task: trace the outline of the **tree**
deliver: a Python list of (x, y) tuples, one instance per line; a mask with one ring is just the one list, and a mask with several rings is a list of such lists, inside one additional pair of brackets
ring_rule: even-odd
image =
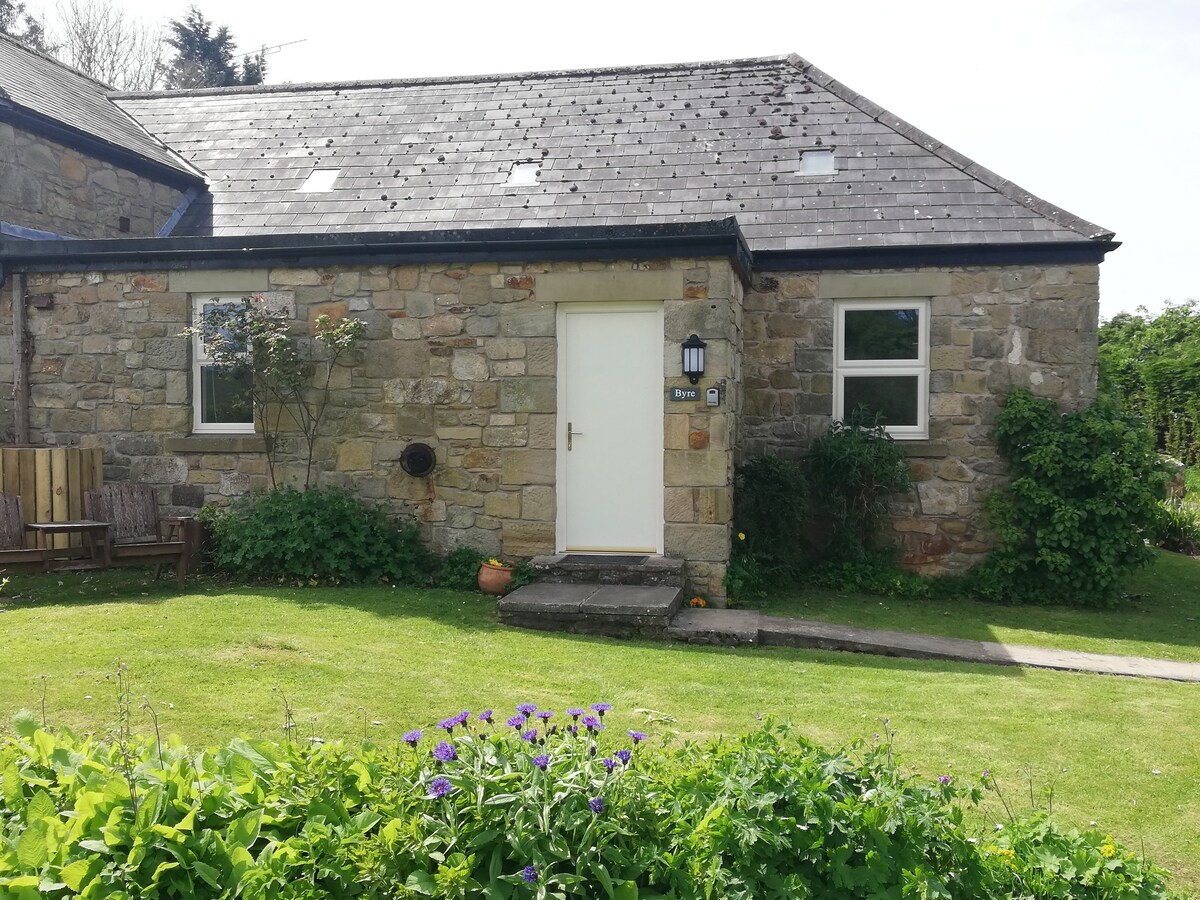
[(166, 80), (167, 87), (174, 88), (218, 87), (263, 83), (266, 71), (265, 52), (245, 56), (241, 68), (235, 60), (236, 44), (234, 37), (227, 26), (214, 26), (196, 6), (190, 6), (182, 21), (173, 19), (169, 22), (167, 42), (176, 52)]
[(60, 0), (56, 7), (57, 21), (51, 28), (53, 52), (57, 58), (96, 79), (120, 90), (140, 91), (158, 88), (165, 73), (165, 42), (161, 27), (150, 25), (130, 17), (110, 0)]
[(0, 33), (7, 35), (35, 50), (50, 53), (51, 47), (47, 44), (42, 23), (27, 11), (25, 4), (14, 0), (0, 0)]
[(260, 295), (234, 302), (211, 305), (195, 328), (186, 333), (198, 333), (213, 364), (233, 374), (249, 372), (251, 376), (248, 398), (260, 433), (267, 437), (267, 460), (272, 486), (276, 486), (276, 458), (285, 410), (299, 431), (303, 444), (306, 489), (311, 485), (313, 454), (330, 394), (333, 371), (343, 356), (355, 348), (366, 332), (366, 322), (348, 317), (335, 321), (324, 315), (316, 318), (313, 339), (303, 341), (293, 332), (287, 311), (270, 306)]
[(1158, 316), (1151, 316), (1143, 306), (1136, 314), (1120, 313), (1099, 329), (1099, 356), (1103, 388), (1115, 396), (1128, 410), (1142, 419), (1155, 436), (1159, 449), (1191, 465), (1200, 460), (1200, 303), (1190, 300), (1178, 305), (1168, 305)]

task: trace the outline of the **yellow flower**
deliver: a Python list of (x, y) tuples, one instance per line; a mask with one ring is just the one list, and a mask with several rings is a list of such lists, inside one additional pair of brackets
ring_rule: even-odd
[(490, 558), (485, 561), (487, 565), (499, 568), (504, 568), (506, 569), (511, 567), (509, 563), (495, 558)]
[(740, 532), (736, 535), (739, 541), (743, 541), (747, 538), (744, 532)]
[(706, 607), (706, 602), (701, 596), (697, 596), (692, 598), (689, 602), (689, 606), (698, 608), (701, 607)]
[(1116, 854), (1116, 847), (1110, 840), (1101, 846), (1100, 851), (1102, 856), (1107, 859), (1113, 858)]

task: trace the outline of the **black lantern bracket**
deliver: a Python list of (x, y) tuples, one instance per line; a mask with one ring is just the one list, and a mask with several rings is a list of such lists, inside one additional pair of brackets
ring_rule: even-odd
[(688, 379), (691, 384), (697, 384), (705, 369), (705, 349), (707, 345), (697, 334), (693, 333), (681, 344), (682, 372)]

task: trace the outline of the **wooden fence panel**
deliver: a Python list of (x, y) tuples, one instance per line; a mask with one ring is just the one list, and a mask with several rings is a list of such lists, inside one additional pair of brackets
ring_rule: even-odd
[[(0, 447), (0, 487), (7, 493), (21, 495), (26, 522), (64, 521), (83, 518), (83, 496), (86, 491), (100, 488), (103, 483), (103, 448), (50, 448)], [(80, 544), (80, 536), (56, 535), (53, 545), (59, 549)], [(33, 535), (26, 535), (26, 546), (33, 547)]]

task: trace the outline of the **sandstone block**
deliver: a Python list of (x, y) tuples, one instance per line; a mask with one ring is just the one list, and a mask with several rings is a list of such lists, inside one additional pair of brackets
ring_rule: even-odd
[(557, 389), (555, 381), (549, 378), (533, 378), (528, 377), (506, 379), (500, 383), (499, 406), (502, 412), (551, 413), (555, 411), (557, 406)]
[(180, 457), (162, 456), (153, 456), (134, 460), (131, 466), (131, 475), (134, 481), (155, 484), (169, 484), (184, 483), (188, 481), (189, 470), (186, 461)]
[(552, 553), (554, 549), (555, 539), (555, 528), (552, 522), (507, 521), (502, 523), (500, 534), (502, 551), (506, 556), (528, 557)]
[(684, 487), (667, 487), (664, 491), (664, 516), (666, 522), (683, 523), (691, 523), (695, 522), (694, 492), (692, 488)]
[(486, 495), (483, 507), (485, 514), (501, 519), (522, 519), (522, 503), (520, 493), (513, 493), (501, 491), (496, 491)]
[(452, 358), (451, 367), (451, 373), (453, 377), (461, 381), (485, 381), (488, 377), (488, 364), (485, 356), (477, 351), (456, 350)]
[(463, 327), (463, 319), (459, 316), (448, 313), (439, 313), (423, 320), (422, 325), (423, 333), (427, 336), (451, 336), (461, 334)]
[(728, 453), (723, 451), (679, 451), (667, 450), (664, 455), (664, 483), (668, 486), (722, 486), (728, 484), (730, 459)]
[(728, 559), (730, 542), (729, 529), (727, 525), (667, 523), (665, 527), (665, 552), (667, 556), (693, 560), (724, 562)]
[(554, 488), (546, 486), (529, 486), (522, 489), (521, 494), (521, 518), (529, 521), (550, 522), (554, 521), (556, 517), (556, 501)]
[(462, 459), (462, 466), (467, 469), (495, 469), (501, 466), (501, 454), (499, 450), (489, 449), (472, 449), (465, 452)]
[(928, 516), (949, 516), (958, 514), (960, 508), (968, 503), (968, 489), (966, 485), (958, 484), (946, 484), (936, 481), (917, 483), (917, 490), (922, 512)]
[(556, 468), (556, 454), (549, 450), (509, 449), (503, 452), (501, 472), (501, 484), (518, 486), (533, 485), (551, 485), (555, 484)]
[(728, 524), (732, 518), (732, 497), (729, 487), (718, 487), (716, 488), (697, 488), (695, 492), (695, 520), (701, 524)]

